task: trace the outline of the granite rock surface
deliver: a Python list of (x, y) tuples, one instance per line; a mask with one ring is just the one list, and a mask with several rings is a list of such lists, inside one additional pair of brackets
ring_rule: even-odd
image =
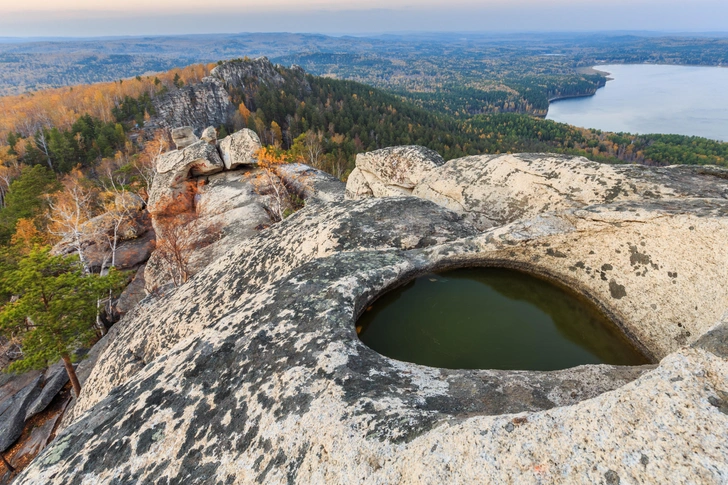
[(171, 129), (171, 134), (172, 140), (178, 150), (185, 148), (199, 141), (199, 139), (195, 134), (193, 128), (189, 126), (182, 127)]
[(403, 146), (387, 148), (367, 153), (357, 155), (356, 162), (356, 167), (352, 173), (347, 188), (351, 198), (361, 198), (369, 196), (379, 197), (411, 194), (413, 189), (431, 172), (445, 163), (441, 156), (435, 152), (424, 147), (416, 146)]
[(228, 170), (237, 168), (243, 165), (252, 165), (257, 163), (256, 153), (262, 146), (258, 135), (253, 131), (249, 129), (243, 129), (220, 140), (219, 145), (219, 149), (226, 169)]
[[(17, 479), (17, 483), (511, 483), (724, 483), (728, 482), (728, 364), (726, 349), (728, 294), (723, 285), (728, 275), (728, 171), (712, 168), (669, 167), (657, 169), (596, 165), (581, 159), (540, 155), (465, 158), (435, 166), (413, 185), (411, 195), (344, 200), (311, 197), (302, 211), (233, 245), (186, 284), (141, 303), (112, 329), (63, 432)], [(638, 367), (592, 365), (551, 372), (435, 369), (389, 359), (368, 348), (355, 335), (356, 318), (377, 296), (426, 272), (466, 266), (515, 267), (568, 286), (599, 306), (654, 363)]]

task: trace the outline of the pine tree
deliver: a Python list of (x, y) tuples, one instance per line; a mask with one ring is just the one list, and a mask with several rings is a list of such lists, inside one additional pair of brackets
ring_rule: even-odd
[(0, 310), (0, 331), (7, 337), (18, 338), (24, 357), (9, 366), (9, 371), (22, 371), (45, 368), (59, 359), (63, 361), (76, 395), (79, 395), (81, 387), (72, 364), (77, 349), (91, 344), (96, 336), (94, 325), (97, 309), (97, 300), (107, 295), (109, 291), (118, 288), (122, 279), (121, 274), (113, 270), (106, 276), (85, 273), (76, 257), (52, 256), (49, 248), (35, 248), (20, 260), (16, 268), (5, 272), (2, 279), (3, 290), (17, 297)]

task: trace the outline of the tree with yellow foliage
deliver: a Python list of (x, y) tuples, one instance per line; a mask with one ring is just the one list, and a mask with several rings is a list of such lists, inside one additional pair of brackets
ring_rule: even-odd
[(64, 189), (48, 198), (49, 210), (49, 232), (61, 240), (67, 241), (77, 254), (85, 273), (90, 273), (89, 262), (85, 252), (88, 241), (99, 238), (98, 229), (94, 224), (88, 223), (91, 218), (95, 216), (98, 211), (97, 202), (98, 190), (89, 183), (79, 169), (75, 169), (61, 180)]

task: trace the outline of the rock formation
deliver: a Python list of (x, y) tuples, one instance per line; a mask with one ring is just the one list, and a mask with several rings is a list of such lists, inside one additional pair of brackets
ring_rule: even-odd
[[(145, 202), (137, 195), (130, 193), (118, 194), (115, 203), (115, 207), (123, 207), (126, 213), (126, 221), (117, 230), (118, 244), (115, 259), (115, 266), (121, 270), (136, 270), (149, 258), (153, 249), (155, 236)], [(81, 229), (82, 235), (80, 245), (83, 250), (89, 269), (94, 272), (100, 272), (110, 264), (111, 259), (109, 242), (113, 237), (115, 224), (119, 221), (114, 215), (107, 212), (93, 218), (86, 222)], [(53, 248), (53, 253), (67, 255), (77, 253), (77, 246), (70, 237), (56, 244)]]
[(154, 104), (155, 114), (149, 122), (145, 123), (145, 130), (150, 134), (159, 129), (169, 131), (174, 128), (184, 126), (190, 126), (198, 133), (207, 126), (219, 126), (225, 124), (234, 108), (222, 81), (217, 78), (208, 76), (199, 83), (184, 87), (154, 98)]
[(202, 132), (201, 139), (211, 144), (216, 144), (217, 142), (217, 132), (215, 128), (211, 126), (207, 128)]
[(247, 129), (243, 129), (223, 139), (219, 144), (220, 152), (226, 169), (229, 170), (237, 168), (243, 165), (251, 165), (256, 163), (255, 153), (262, 147), (259, 137), (254, 131)]
[(410, 195), (415, 186), (433, 170), (445, 163), (441, 156), (435, 152), (424, 147), (412, 146), (389, 148), (357, 155), (356, 167), (350, 175), (347, 185), (347, 191), (350, 198), (379, 197), (398, 195)]
[[(42, 375), (35, 374), (30, 382), (22, 386), (17, 392), (9, 393), (3, 392), (2, 400), (0, 400), (0, 453), (5, 452), (17, 439), (21, 434), (25, 424), (27, 410), (32, 406), (39, 394), (43, 380)], [(18, 380), (22, 381), (24, 377)]]
[[(728, 171), (714, 168), (608, 166), (568, 157), (525, 155), (470, 157), (445, 163), (424, 149), (408, 148), (361, 156), (346, 189), (323, 176), (313, 176), (305, 207), (280, 223), (244, 238), (227, 238), (230, 249), (183, 285), (142, 302), (111, 330), (64, 431), (17, 479), (17, 483), (401, 483), (725, 483), (728, 478), (728, 316), (728, 294), (723, 286), (728, 274)], [(655, 363), (639, 367), (592, 365), (552, 372), (437, 369), (396, 361), (378, 354), (359, 342), (354, 327), (359, 314), (379, 295), (425, 272), (464, 266), (500, 266), (521, 269), (564, 284), (596, 303)], [(208, 175), (217, 204), (232, 199), (243, 186), (230, 184), (235, 171)], [(307, 171), (301, 166), (289, 168), (295, 175)]]
[[(279, 71), (279, 66), (274, 66), (265, 56), (257, 59), (235, 60), (224, 62), (213, 69), (210, 74), (198, 83), (189, 85), (154, 98), (154, 108), (155, 114), (143, 127), (149, 138), (158, 130), (169, 131), (178, 127), (191, 127), (194, 133), (201, 135), (202, 131), (209, 127), (219, 127), (228, 123), (237, 107), (232, 104), (229, 93), (234, 92), (252, 98), (261, 86), (277, 87), (286, 81)], [(287, 70), (295, 79), (303, 95), (310, 92), (311, 88), (302, 69), (295, 66)], [(177, 147), (184, 148), (186, 145)]]
[(233, 88), (244, 89), (253, 82), (260, 82), (267, 85), (274, 86), (280, 86), (286, 81), (270, 62), (266, 57), (261, 57), (256, 59), (237, 59), (221, 63), (211, 71), (210, 76), (222, 81), (225, 86), (229, 88)]
[(171, 138), (177, 149), (182, 149), (187, 147), (195, 143), (199, 140), (194, 133), (193, 128), (189, 126), (184, 127), (176, 128), (171, 131)]

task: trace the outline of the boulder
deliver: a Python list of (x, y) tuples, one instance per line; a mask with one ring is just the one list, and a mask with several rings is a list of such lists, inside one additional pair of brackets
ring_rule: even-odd
[(196, 176), (207, 175), (217, 173), (223, 170), (224, 166), (215, 148), (208, 143), (203, 141), (198, 141), (181, 150), (174, 150), (161, 155), (155, 161), (156, 173), (163, 174), (169, 173), (184, 174), (185, 179), (188, 175)]
[[(728, 277), (728, 170), (687, 167), (645, 168), (593, 166), (579, 159), (563, 158), (564, 174), (550, 155), (486, 158), (490, 176), (462, 178), (461, 200), (494, 225), (489, 229), (475, 227), (467, 210), (452, 211), (432, 201), (410, 196), (327, 202), (314, 199), (291, 217), (233, 246), (185, 284), (154, 299), (146, 299), (111, 330), (65, 429), (17, 478), (15, 483), (75, 483), (92, 478), (100, 482), (167, 482), (286, 483), (384, 483), (565, 483), (723, 483), (726, 474), (728, 430), (728, 367), (723, 340), (728, 295), (723, 284)], [(357, 317), (381, 294), (427, 272), (450, 268), (494, 265), (519, 269), (569, 287), (598, 305), (653, 362), (641, 367), (590, 365), (556, 371), (458, 370), (425, 367), (388, 358), (365, 346), (356, 336)], [(493, 208), (479, 201), (511, 178), (514, 185)], [(579, 175), (564, 181), (574, 169)]]
[(283, 165), (278, 168), (277, 174), (282, 181), (301, 198), (305, 200), (311, 199), (315, 199), (326, 202), (332, 202), (344, 200), (346, 185), (335, 177), (325, 172), (316, 169), (304, 164), (293, 163)]
[(172, 139), (177, 149), (182, 149), (187, 147), (195, 143), (199, 140), (194, 133), (193, 128), (189, 126), (177, 128), (172, 129), (171, 134)]
[(122, 242), (118, 247), (115, 262), (117, 269), (122, 270), (128, 270), (138, 268), (148, 260), (154, 250), (156, 237), (154, 230), (150, 228), (145, 233), (134, 239), (130, 239)]
[(430, 172), (445, 163), (441, 156), (435, 152), (424, 147), (416, 146), (404, 146), (387, 148), (367, 153), (357, 155), (355, 173), (353, 172), (352, 187), (349, 191), (350, 197), (368, 197), (370, 192), (375, 197), (409, 195), (414, 187)]
[(45, 374), (43, 386), (38, 396), (28, 407), (25, 417), (26, 421), (46, 409), (46, 408), (69, 380), (65, 367), (61, 360), (48, 369)]
[(205, 141), (213, 145), (217, 143), (217, 132), (215, 128), (211, 126), (202, 131), (201, 140)]
[(251, 165), (257, 163), (256, 153), (262, 146), (258, 135), (253, 131), (249, 129), (243, 129), (223, 139), (219, 142), (219, 147), (224, 163), (225, 168), (229, 170), (244, 165)]
[(157, 172), (152, 183), (147, 206), (149, 212), (153, 215), (157, 213), (164, 213), (171, 204), (178, 204), (181, 196), (187, 193), (189, 189), (187, 183), (190, 178), (205, 175), (210, 175), (223, 171), (224, 165), (215, 147), (204, 141), (200, 141), (182, 150), (177, 150), (165, 153), (157, 158), (155, 163)]
[(34, 402), (40, 391), (40, 385), (43, 378), (39, 375), (29, 384), (10, 398), (0, 403), (0, 454), (8, 449), (21, 435), (25, 425), (26, 411), (30, 405)]
[(365, 177), (361, 170), (358, 168), (354, 168), (347, 179), (345, 196), (348, 199), (356, 200), (365, 198), (374, 197), (374, 194)]

